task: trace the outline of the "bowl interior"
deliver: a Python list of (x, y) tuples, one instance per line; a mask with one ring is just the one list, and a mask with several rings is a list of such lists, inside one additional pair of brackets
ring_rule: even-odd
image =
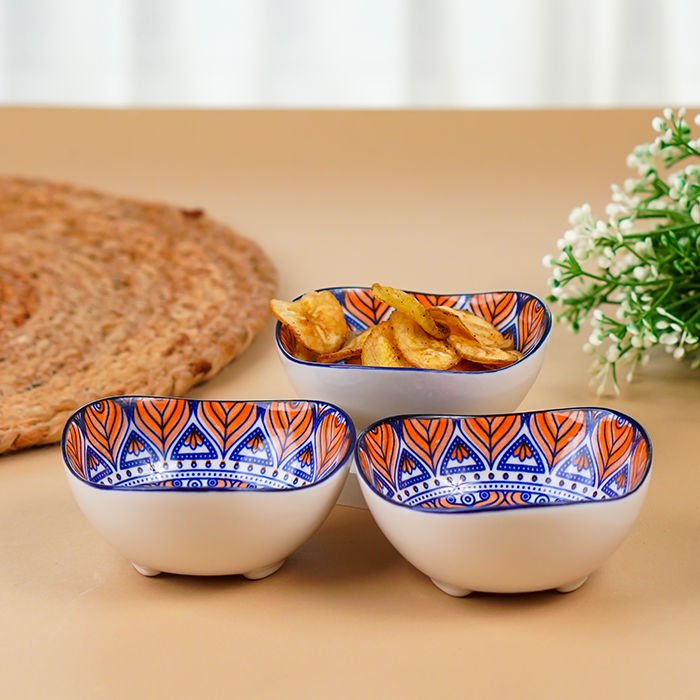
[(354, 426), (345, 413), (327, 403), (307, 401), (234, 402), (145, 397), (115, 397), (94, 402), (78, 410), (69, 420), (64, 430), (62, 444), (64, 461), (71, 472), (83, 481), (100, 487), (127, 489), (288, 489), (305, 487), (325, 479), (346, 461), (354, 442)]
[[(545, 304), (535, 296), (522, 292), (506, 291), (456, 295), (448, 295), (413, 293), (425, 307), (441, 305), (464, 309), (482, 317), (494, 325), (503, 335), (512, 339), (515, 348), (527, 356), (539, 347), (546, 338), (551, 327), (551, 315)], [(375, 299), (369, 288), (356, 287), (328, 288), (339, 301), (350, 330), (361, 331), (388, 319), (394, 309), (386, 304)], [(289, 328), (277, 323), (277, 343), (290, 357), (295, 358), (296, 338)], [(319, 367), (328, 367), (332, 365), (311, 363)], [(332, 364), (336, 367), (343, 362)]]
[(371, 426), (359, 436), (356, 448), (356, 462), (363, 478), (375, 491), (387, 499), (411, 508), (466, 511), (613, 499), (622, 497), (638, 488), (651, 468), (651, 447), (645, 431), (633, 420), (623, 415), (600, 409), (571, 409), (496, 416), (449, 417), (410, 416), (386, 419)]

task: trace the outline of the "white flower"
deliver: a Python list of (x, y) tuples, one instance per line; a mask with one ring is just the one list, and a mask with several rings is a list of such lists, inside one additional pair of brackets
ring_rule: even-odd
[(602, 344), (603, 340), (599, 331), (594, 331), (589, 337), (589, 343), (593, 346), (599, 346)]
[(676, 333), (662, 333), (659, 338), (659, 342), (664, 345), (668, 345), (671, 346), (676, 344), (679, 339), (679, 335)]
[(545, 267), (550, 268), (553, 266), (554, 260), (553, 256), (548, 254), (543, 257), (542, 262), (542, 263)]
[(608, 349), (606, 353), (606, 359), (610, 362), (614, 362), (618, 360), (620, 356), (621, 352), (619, 346), (615, 345), (611, 345)]
[(593, 345), (589, 343), (585, 343), (583, 346), (583, 351), (585, 354), (592, 355), (595, 351), (594, 347)]
[(631, 231), (634, 227), (634, 226), (633, 222), (629, 219), (625, 219), (620, 222), (620, 229), (624, 232), (626, 233)]
[(673, 119), (673, 112), (671, 108), (667, 107), (663, 110), (663, 115), (666, 120), (669, 121)]
[(652, 119), (652, 129), (657, 132), (661, 133), (661, 132), (666, 130), (666, 122), (662, 118), (657, 116)]
[(683, 347), (679, 347), (675, 349), (673, 353), (673, 357), (677, 360), (678, 360), (682, 359), (685, 354), (685, 350)]

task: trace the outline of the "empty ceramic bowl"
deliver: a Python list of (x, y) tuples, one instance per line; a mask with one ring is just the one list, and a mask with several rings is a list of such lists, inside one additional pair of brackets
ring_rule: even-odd
[(355, 436), (354, 425), (344, 412), (326, 403), (310, 401), (200, 401), (176, 398), (120, 397), (104, 399), (84, 406), (69, 419), (62, 437), (62, 452), (69, 483), (78, 504), (92, 525), (145, 576), (165, 572), (199, 575), (243, 574), (252, 580), (269, 575), (322, 524), (335, 503), (345, 481)]
[(575, 589), (616, 550), (628, 534), (644, 502), (651, 470), (652, 450), (648, 435), (635, 420), (618, 413), (596, 407), (489, 416), (407, 416), (385, 419), (367, 428), (358, 438), (355, 453), (362, 492), (379, 527), (396, 549), (446, 593), (460, 597), (475, 591), (506, 593), (556, 589), (564, 593)]
[[(348, 412), (358, 429), (386, 416), (410, 413), (468, 414), (473, 413), (501, 413), (515, 410), (531, 388), (542, 366), (551, 328), (551, 315), (545, 304), (535, 296), (521, 292), (490, 292), (477, 294), (447, 295), (413, 293), (425, 306), (444, 305), (467, 310), (483, 317), (513, 340), (515, 348), (526, 355), (521, 361), (501, 369), (475, 372), (461, 372), (411, 368), (382, 368), (340, 363), (326, 364), (304, 361), (296, 358), (294, 351), (296, 340), (292, 332), (281, 324), (277, 323), (276, 338), (280, 359), (293, 387), (300, 397), (312, 397), (338, 405)], [(339, 301), (350, 329), (359, 331), (388, 319), (393, 308), (374, 299), (369, 289), (356, 287), (329, 288)]]

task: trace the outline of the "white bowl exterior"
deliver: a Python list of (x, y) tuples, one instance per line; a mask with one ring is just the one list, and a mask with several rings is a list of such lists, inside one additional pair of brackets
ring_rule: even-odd
[(299, 397), (325, 401), (339, 406), (351, 416), (358, 432), (377, 420), (395, 415), (418, 413), (425, 414), (496, 414), (514, 412), (532, 387), (542, 367), (549, 338), (546, 338), (534, 352), (511, 366), (496, 371), (473, 373), (468, 372), (409, 370), (325, 365), (296, 361), (290, 358), (278, 344), (278, 350), (283, 367)]
[(622, 498), (571, 504), (498, 509), (493, 511), (450, 513), (426, 512), (392, 503), (381, 497), (360, 478), (361, 489), (371, 512), (381, 530), (392, 544), (411, 564), (437, 582), (469, 591), (504, 593), (528, 592), (563, 587), (579, 581), (597, 569), (620, 545), (629, 533), (641, 509), (648, 487), (650, 472), (636, 491)]
[(349, 461), (326, 479), (309, 487), (271, 491), (223, 490), (182, 491), (136, 490), (97, 488), (85, 483), (66, 468), (70, 487), (79, 506), (92, 525), (114, 548), (136, 565), (164, 572), (195, 575), (216, 575), (245, 574), (268, 567), (282, 561), (306, 541), (323, 523), (336, 502), (347, 476)]

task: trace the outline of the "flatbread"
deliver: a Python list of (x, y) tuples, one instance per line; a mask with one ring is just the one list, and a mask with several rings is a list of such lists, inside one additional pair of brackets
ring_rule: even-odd
[(133, 394), (178, 396), (214, 375), (249, 345), (269, 317), (269, 302), (276, 292), (276, 271), (262, 250), (255, 243), (199, 211), (117, 197), (65, 183), (15, 178), (0, 178), (0, 453), (58, 441), (67, 417), (85, 403), (110, 395)]

